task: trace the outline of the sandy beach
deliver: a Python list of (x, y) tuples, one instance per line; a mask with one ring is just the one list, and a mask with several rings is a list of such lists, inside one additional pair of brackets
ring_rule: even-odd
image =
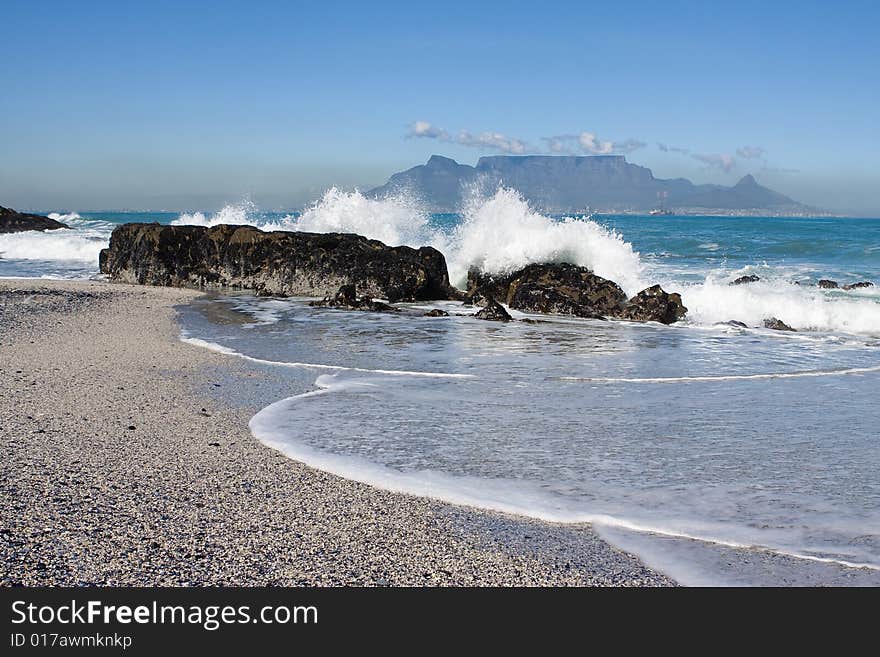
[(259, 408), (226, 408), (204, 393), (205, 373), (220, 368), (257, 378), (240, 362), (179, 341), (174, 307), (197, 297), (197, 291), (88, 282), (0, 280), (0, 436), (5, 454), (0, 469), (0, 582), (4, 585), (183, 585), (668, 585), (674, 583), (601, 539), (587, 526), (560, 526), (383, 491), (319, 472), (262, 445), (248, 433), (247, 422)]

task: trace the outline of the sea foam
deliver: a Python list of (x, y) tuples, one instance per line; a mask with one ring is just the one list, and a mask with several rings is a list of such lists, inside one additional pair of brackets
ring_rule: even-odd
[(442, 233), (430, 227), (430, 215), (417, 200), (405, 194), (379, 200), (366, 197), (360, 191), (347, 192), (334, 187), (326, 191), (321, 199), (305, 210), (295, 222), (296, 230), (321, 233), (332, 232), (354, 233), (378, 240), (390, 246), (405, 245), (415, 247), (429, 245), (443, 248), (446, 241)]
[(811, 547), (784, 540), (777, 545), (764, 542), (775, 535), (772, 531), (764, 533), (744, 525), (680, 517), (628, 517), (585, 508), (580, 504), (551, 495), (538, 484), (532, 481), (455, 475), (436, 470), (403, 471), (359, 456), (335, 454), (308, 444), (301, 439), (312, 427), (300, 406), (326, 396), (381, 385), (368, 380), (345, 380), (333, 375), (322, 375), (315, 380), (315, 390), (283, 399), (269, 405), (253, 416), (248, 425), (252, 434), (264, 444), (317, 469), (393, 492), (399, 492), (565, 524), (591, 523), (598, 528), (688, 540), (731, 548), (757, 550), (801, 560), (880, 572), (880, 564), (871, 561), (863, 554), (851, 559), (818, 554)]
[(468, 268), (474, 265), (490, 273), (507, 273), (536, 262), (567, 262), (591, 268), (597, 275), (616, 281), (628, 293), (633, 294), (646, 286), (642, 276), (644, 267), (637, 252), (621, 236), (586, 217), (567, 217), (557, 220), (533, 210), (517, 191), (509, 188), (499, 188), (490, 198), (474, 196), (465, 204), (462, 223), (455, 229), (447, 255), (452, 283), (462, 286), (465, 282)]
[(764, 319), (772, 317), (779, 318), (797, 330), (828, 331), (875, 335), (880, 334), (880, 305), (874, 297), (875, 293), (858, 291), (848, 292), (823, 290), (815, 287), (795, 285), (785, 279), (766, 280), (746, 285), (731, 286), (727, 282), (709, 274), (704, 282), (697, 284), (672, 282), (664, 287), (677, 286), (688, 309), (688, 321), (700, 325), (709, 325), (730, 320), (741, 321), (750, 326), (761, 326)]
[(75, 213), (64, 214), (50, 213), (49, 217), (65, 223), (71, 228), (42, 231), (27, 231), (0, 235), (0, 257), (7, 260), (25, 260), (94, 263), (97, 269), (98, 256), (101, 250), (107, 246), (112, 226), (109, 222), (85, 220)]
[(64, 223), (74, 220), (81, 219), (80, 215), (76, 212), (66, 213), (53, 213), (55, 212), (47, 214), (49, 218)]
[(223, 224), (232, 225), (254, 225), (259, 227), (260, 222), (257, 216), (257, 207), (251, 200), (244, 200), (238, 203), (226, 205), (215, 213), (208, 215), (202, 212), (183, 213), (176, 219), (171, 221), (171, 225), (193, 225), (209, 227)]

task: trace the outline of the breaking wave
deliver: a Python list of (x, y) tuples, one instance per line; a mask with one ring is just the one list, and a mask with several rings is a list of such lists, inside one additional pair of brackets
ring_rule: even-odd
[(65, 223), (70, 221), (75, 220), (81, 219), (80, 215), (75, 212), (70, 213), (49, 213), (48, 216), (51, 219)]
[[(659, 283), (668, 291), (681, 291), (690, 324), (709, 325), (734, 319), (759, 328), (768, 317), (777, 317), (798, 330), (831, 331), (873, 335), (880, 334), (880, 297), (875, 288), (846, 293), (793, 285), (786, 272), (762, 272), (762, 282), (730, 287), (733, 271), (702, 272), (703, 280), (694, 280), (695, 271), (684, 272), (641, 257), (632, 244), (615, 231), (586, 216), (550, 217), (537, 211), (514, 189), (501, 187), (486, 195), (473, 192), (466, 200), (457, 226), (438, 226), (417, 197), (403, 193), (383, 199), (370, 198), (358, 191), (345, 191), (334, 187), (299, 215), (288, 215), (282, 218), (262, 215), (250, 200), (228, 205), (213, 214), (183, 214), (171, 223), (214, 226), (220, 224), (251, 224), (265, 230), (290, 230), (356, 233), (392, 245), (433, 246), (445, 254), (452, 284), (464, 289), (469, 268), (475, 266), (492, 273), (506, 273), (535, 262), (569, 262), (593, 269), (598, 275), (617, 282), (629, 296), (654, 283)], [(713, 252), (719, 248), (716, 242), (700, 243), (699, 250)]]
[(880, 335), (880, 301), (871, 287), (868, 292), (858, 291), (850, 292), (828, 291), (813, 287), (799, 286), (781, 278), (744, 285), (732, 286), (725, 280), (709, 275), (703, 283), (678, 285), (684, 303), (688, 308), (688, 322), (707, 325), (730, 320), (740, 321), (750, 326), (761, 326), (765, 318), (776, 317), (798, 330), (819, 331), (836, 331), (859, 334)]
[(225, 224), (230, 225), (252, 225), (263, 228), (259, 219), (256, 205), (251, 200), (245, 200), (235, 204), (228, 204), (213, 214), (206, 214), (202, 212), (182, 213), (177, 219), (170, 221), (171, 225), (194, 225), (208, 227)]
[(462, 222), (454, 231), (450, 251), (447, 255), (451, 280), (460, 287), (466, 279), (467, 270), (471, 265), (493, 273), (511, 272), (535, 262), (568, 262), (590, 268), (601, 276), (617, 282), (628, 293), (634, 293), (646, 286), (642, 276), (644, 268), (639, 255), (621, 236), (586, 217), (569, 217), (554, 219), (534, 211), (517, 191), (509, 188), (500, 188), (489, 198), (473, 197), (465, 205)]
[(49, 217), (67, 224), (71, 228), (42, 231), (30, 231), (0, 235), (0, 258), (8, 260), (55, 261), (97, 264), (99, 252), (108, 245), (109, 238), (113, 225), (107, 221), (82, 219), (77, 213), (60, 214), (50, 212)]
[(291, 227), (297, 230), (317, 232), (346, 232), (364, 235), (391, 245), (434, 246), (446, 256), (451, 282), (465, 288), (468, 268), (475, 265), (491, 273), (505, 273), (535, 262), (570, 262), (589, 267), (602, 276), (616, 281), (628, 292), (635, 292), (643, 286), (641, 261), (637, 252), (620, 236), (586, 217), (573, 217), (557, 220), (534, 211), (515, 189), (499, 188), (490, 197), (474, 196), (463, 207), (462, 222), (449, 232), (431, 225), (431, 216), (415, 198), (403, 195), (378, 200), (366, 197), (358, 191), (348, 192), (332, 188), (316, 203), (291, 222)]
[(433, 229), (430, 224), (430, 215), (416, 199), (404, 194), (385, 199), (368, 198), (358, 191), (347, 192), (334, 187), (326, 191), (321, 199), (304, 211), (296, 221), (296, 229), (311, 232), (339, 232), (360, 234), (392, 246), (405, 245), (416, 247), (429, 245), (443, 247), (445, 240), (441, 231)]

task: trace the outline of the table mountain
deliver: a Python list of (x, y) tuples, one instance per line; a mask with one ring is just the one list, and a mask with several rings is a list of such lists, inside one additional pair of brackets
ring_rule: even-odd
[(624, 156), (614, 155), (590, 156), (492, 156), (480, 158), (475, 166), (463, 165), (449, 158), (433, 154), (427, 163), (393, 175), (385, 185), (371, 190), (370, 195), (380, 198), (403, 192), (411, 193), (425, 202), (433, 211), (452, 212), (460, 210), (463, 198), (469, 187), (478, 186), (490, 191), (499, 185), (515, 188), (536, 208), (547, 212), (608, 211), (648, 211), (658, 206), (658, 194), (665, 193), (664, 206), (679, 212), (731, 213), (765, 211), (769, 214), (807, 214), (816, 210), (758, 184), (753, 175), (747, 175), (732, 187), (708, 184), (697, 185), (686, 179), (657, 179), (649, 168), (627, 162)]

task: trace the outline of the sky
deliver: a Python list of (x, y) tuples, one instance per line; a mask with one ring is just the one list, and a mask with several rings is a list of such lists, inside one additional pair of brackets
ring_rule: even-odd
[(880, 44), (880, 4), (865, 1), (813, 2), (515, 2), (213, 2), (49, 2), (0, 0), (3, 33), (0, 49), (0, 205), (35, 210), (143, 209), (208, 210), (249, 197), (265, 210), (299, 208), (330, 186), (369, 188), (437, 153), (471, 164), (486, 154), (621, 153), (661, 178), (686, 177), (698, 183), (733, 184), (745, 174), (804, 203), (857, 215), (880, 216)]

